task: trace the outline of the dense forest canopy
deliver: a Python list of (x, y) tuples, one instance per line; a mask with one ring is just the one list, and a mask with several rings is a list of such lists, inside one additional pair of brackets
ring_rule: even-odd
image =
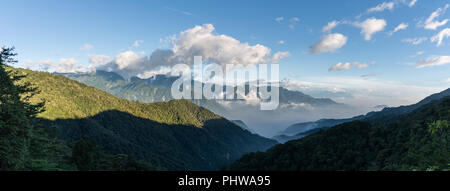
[(386, 116), (381, 119), (348, 122), (316, 133), (303, 138), (275, 146), (264, 153), (260, 152), (247, 154), (227, 168), (232, 170), (328, 170), (450, 170), (450, 129), (449, 125), (450, 117), (450, 97), (448, 96), (420, 107), (407, 115), (390, 117)]

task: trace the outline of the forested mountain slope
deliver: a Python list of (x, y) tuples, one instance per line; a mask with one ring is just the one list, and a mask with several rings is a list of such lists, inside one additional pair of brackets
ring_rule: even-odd
[(8, 68), (25, 75), (24, 81), (33, 83), (41, 92), (32, 98), (32, 102), (46, 101), (44, 112), (37, 115), (45, 125), (53, 128), (57, 135), (67, 142), (72, 142), (80, 139), (85, 136), (91, 137), (105, 152), (115, 154), (131, 154), (154, 165), (171, 170), (183, 170), (187, 169), (204, 170), (213, 170), (231, 162), (245, 153), (265, 149), (274, 145), (275, 141), (252, 134), (229, 121), (205, 109), (185, 100), (172, 100), (174, 101), (148, 104), (120, 99), (103, 91), (80, 83), (59, 75), (22, 69)]
[(282, 143), (292, 140), (297, 139), (318, 131), (321, 129), (326, 129), (333, 126), (347, 122), (358, 120), (376, 120), (384, 118), (395, 118), (398, 116), (407, 114), (422, 106), (427, 104), (433, 101), (438, 100), (450, 95), (450, 88), (441, 92), (433, 94), (427, 97), (415, 104), (408, 105), (404, 106), (394, 107), (387, 107), (380, 111), (376, 111), (370, 112), (365, 115), (361, 115), (350, 118), (340, 119), (323, 119), (311, 122), (298, 123), (291, 125), (287, 128), (279, 135), (272, 138)]
[(248, 154), (244, 156), (227, 169), (234, 170), (450, 170), (450, 97), (448, 96), (427, 103), (405, 115), (386, 115), (382, 118), (371, 119), (344, 123), (310, 135), (304, 138), (277, 145), (267, 151)]

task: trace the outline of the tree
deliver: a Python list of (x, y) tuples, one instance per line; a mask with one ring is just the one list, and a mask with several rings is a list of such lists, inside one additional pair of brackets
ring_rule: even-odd
[(450, 142), (449, 131), (450, 123), (446, 120), (438, 120), (428, 124), (428, 130), (431, 134), (431, 147), (429, 150), (431, 154), (428, 161), (428, 170), (442, 170), (450, 168), (450, 147), (449, 140)]
[(18, 54), (14, 53), (14, 48), (6, 48), (4, 47), (0, 49), (0, 170), (22, 170), (26, 169), (27, 164), (30, 160), (30, 141), (33, 129), (32, 119), (40, 112), (43, 111), (43, 102), (36, 104), (32, 104), (29, 102), (30, 98), (38, 92), (36, 88), (32, 87), (30, 83), (26, 83), (19, 81), (26, 76), (14, 73), (7, 70), (7, 66), (17, 62), (14, 57)]
[(95, 142), (94, 142), (88, 137), (83, 137), (83, 138), (76, 142), (72, 150), (72, 158), (73, 162), (77, 167), (78, 170), (82, 171), (97, 170), (99, 164), (98, 163), (100, 156), (100, 151), (97, 147)]

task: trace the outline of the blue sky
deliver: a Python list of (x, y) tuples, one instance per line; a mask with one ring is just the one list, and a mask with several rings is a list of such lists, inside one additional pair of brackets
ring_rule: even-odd
[[(252, 46), (259, 44), (270, 49), (270, 55), (280, 52), (288, 52), (289, 56), (279, 61), (281, 78), (289, 80), (289, 87), (317, 96), (330, 97), (345, 103), (363, 103), (367, 106), (379, 104), (396, 105), (412, 103), (427, 95), (447, 88), (450, 84), (450, 39), (447, 39), (450, 25), (446, 19), (450, 19), (450, 13), (447, 9), (448, 0), (419, 1), (407, 0), (362, 0), (276, 1), (260, 1), (256, 0), (236, 1), (124, 1), (109, 0), (83, 1), (57, 0), (27, 1), (17, 0), (2, 2), (1, 13), (3, 19), (0, 28), (0, 45), (15, 46), (18, 53), (19, 66), (37, 69), (35, 64), (48, 63), (53, 68), (66, 62), (75, 63), (81, 67), (87, 67), (93, 63), (88, 55), (103, 55), (112, 60), (123, 52), (132, 51), (141, 55), (150, 55), (157, 49), (170, 49), (174, 46), (167, 41), (180, 36), (180, 32), (210, 23), (214, 28), (213, 35), (225, 35)], [(323, 31), (323, 27), (334, 20), (339, 24), (330, 31)], [(388, 34), (401, 24), (406, 24), (393, 34)], [(328, 35), (337, 45), (326, 43)], [(364, 29), (372, 32), (367, 40)], [(315, 54), (310, 47), (315, 45), (317, 48)]]

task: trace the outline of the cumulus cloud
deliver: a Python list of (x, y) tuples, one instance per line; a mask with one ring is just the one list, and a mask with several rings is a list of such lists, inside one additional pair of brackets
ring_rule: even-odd
[(354, 25), (361, 28), (361, 34), (364, 34), (364, 39), (367, 41), (371, 40), (373, 34), (374, 34), (381, 31), (385, 28), (387, 24), (385, 20), (383, 19), (370, 18), (360, 23), (355, 23)]
[(51, 68), (56, 66), (58, 64), (54, 63), (51, 59), (46, 59), (39, 61), (35, 61), (27, 60), (25, 64), (27, 68), (35, 68), (39, 70), (46, 71), (47, 71)]
[(331, 30), (338, 26), (340, 23), (340, 22), (335, 20), (330, 22), (328, 24), (322, 28), (322, 32), (331, 32)]
[(285, 44), (285, 41), (283, 40), (281, 40), (276, 43), (279, 44), (282, 45), (280, 44)]
[(245, 66), (254, 64), (265, 63), (271, 60), (270, 55), (271, 50), (268, 47), (258, 44), (252, 46), (247, 43), (243, 43), (232, 37), (223, 35), (214, 34), (215, 27), (211, 24), (203, 24), (205, 25), (195, 27), (181, 32), (179, 37), (174, 41), (172, 50), (177, 60), (182, 61), (187, 64), (192, 63), (193, 55), (202, 56), (204, 60), (221, 64), (241, 64)]
[(129, 50), (129, 51), (124, 52), (119, 54), (115, 57), (114, 61), (117, 65), (118, 69), (131, 68), (132, 68), (144, 61), (142, 57), (137, 53)]
[(329, 34), (325, 36), (318, 42), (310, 47), (310, 52), (314, 54), (316, 54), (326, 52), (333, 52), (342, 47), (346, 44), (347, 40), (347, 37), (342, 34), (338, 33), (332, 33), (334, 34)]
[(439, 66), (443, 65), (450, 64), (450, 56), (437, 56), (439, 57), (435, 57), (423, 60), (418, 61), (416, 65), (416, 68), (422, 68), (426, 67)]
[(275, 18), (275, 21), (279, 23), (284, 20), (284, 17), (279, 17)]
[[(57, 64), (50, 60), (45, 60), (38, 62), (27, 61), (27, 65), (33, 65), (33, 67), (39, 67), (43, 70), (61, 72), (73, 72), (91, 70), (102, 70), (115, 72), (126, 78), (129, 78), (134, 76), (147, 77), (158, 74), (165, 74), (175, 65), (181, 63), (192, 65), (194, 56), (202, 56), (204, 63), (216, 63), (223, 67), (227, 64), (238, 65), (245, 67), (251, 66), (256, 64), (271, 63), (276, 63), (280, 60), (289, 56), (289, 52), (277, 52), (272, 55), (270, 48), (259, 44), (251, 45), (242, 42), (232, 37), (225, 35), (216, 33), (213, 25), (209, 24), (205, 24), (191, 28), (181, 32), (177, 35), (170, 37), (171, 49), (156, 49), (149, 57), (144, 53), (134, 51), (130, 49), (114, 56), (87, 54), (89, 60), (90, 66), (86, 68), (82, 68), (74, 58), (67, 58), (63, 59)], [(133, 43), (133, 47), (139, 46), (142, 42), (138, 40)]]
[(436, 35), (430, 38), (431, 42), (437, 42), (437, 46), (441, 46), (444, 39), (445, 38), (446, 38), (450, 37), (450, 28), (445, 28)]
[(120, 53), (108, 62), (109, 58), (105, 56), (91, 56), (90, 59), (91, 64), (95, 64), (97, 69), (117, 72), (127, 78), (138, 75), (142, 77), (147, 77), (153, 74), (163, 73), (176, 64), (182, 63), (192, 65), (194, 56), (202, 56), (203, 63), (216, 63), (223, 66), (227, 64), (240, 65), (247, 66), (264, 63), (276, 63), (281, 59), (289, 56), (289, 52), (277, 52), (272, 57), (270, 48), (259, 44), (253, 45), (249, 45), (229, 36), (215, 33), (214, 25), (208, 24), (194, 27), (181, 32), (177, 35), (170, 38), (171, 49), (159, 49), (154, 51), (149, 57), (137, 52), (130, 50)]
[(393, 31), (389, 32), (389, 35), (392, 35), (397, 32), (401, 30), (404, 30), (408, 28), (408, 24), (406, 23), (402, 23), (398, 25)]
[(83, 71), (84, 69), (80, 66), (75, 58), (61, 58), (58, 65), (57, 64), (55, 72), (62, 73), (74, 73)]
[(348, 70), (355, 67), (360, 69), (365, 68), (369, 66), (369, 64), (357, 62), (351, 62), (353, 63), (348, 62), (344, 63), (340, 62), (332, 66), (327, 70), (332, 71), (337, 71)]
[(450, 19), (446, 19), (441, 21), (436, 21), (436, 18), (443, 14), (448, 9), (449, 5), (450, 4), (446, 4), (444, 8), (439, 8), (430, 15), (425, 22), (424, 28), (426, 29), (435, 30), (439, 27), (440, 27), (446, 24), (449, 20)]
[(104, 55), (98, 55), (88, 54), (89, 63), (91, 63), (92, 64), (88, 67), (92, 70), (98, 67), (105, 65), (111, 61), (111, 60), (110, 56)]
[(377, 12), (381, 12), (385, 10), (389, 10), (392, 11), (394, 7), (394, 2), (384, 2), (380, 4), (379, 4), (375, 7), (373, 7), (367, 10), (367, 13)]
[(169, 50), (161, 50), (159, 49), (154, 51), (150, 57), (144, 55), (140, 53), (130, 50), (120, 53), (117, 55), (110, 61), (105, 64), (103, 63), (108, 60), (108, 56), (98, 56), (90, 58), (90, 62), (97, 65), (96, 68), (98, 70), (112, 71), (117, 73), (127, 78), (141, 74), (144, 72), (153, 70), (161, 66), (169, 66), (173, 64), (170, 61), (170, 57), (173, 56), (173, 52)]
[(290, 56), (290, 53), (286, 51), (284, 52), (278, 52), (274, 54), (272, 61), (272, 63), (275, 63), (280, 62), (278, 61), (282, 59)]
[(88, 51), (94, 48), (94, 46), (90, 44), (85, 44), (79, 48), (81, 49), (79, 50)]
[(402, 40), (402, 42), (404, 42), (409, 43), (414, 45), (418, 45), (424, 42), (429, 38), (425, 37), (416, 37), (414, 38), (407, 38)]
[(71, 73), (82, 72), (86, 71), (78, 62), (75, 58), (61, 58), (58, 63), (54, 62), (54, 61), (49, 59), (45, 59), (40, 61), (29, 61), (31, 60), (26, 61), (26, 67), (29, 68), (34, 68), (38, 70), (53, 72), (64, 73)]

